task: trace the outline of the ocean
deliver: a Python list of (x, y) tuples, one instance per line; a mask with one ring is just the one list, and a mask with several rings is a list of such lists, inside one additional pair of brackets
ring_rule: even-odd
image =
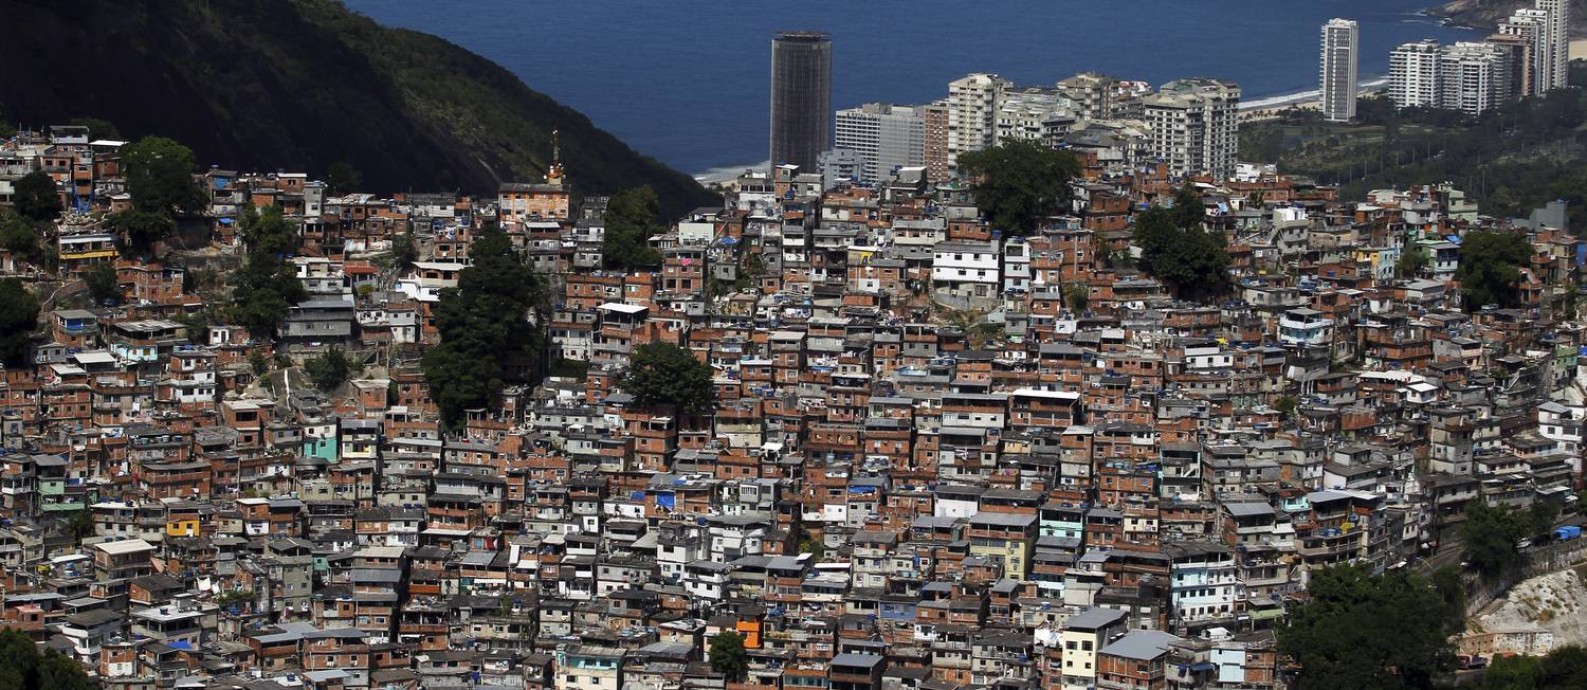
[(767, 158), (768, 90), (771, 35), (780, 29), (815, 29), (833, 34), (833, 104), (836, 109), (873, 101), (915, 104), (946, 97), (947, 82), (971, 72), (995, 72), (1022, 85), (1049, 85), (1080, 70), (1158, 84), (1180, 77), (1209, 76), (1240, 82), (1247, 101), (1282, 97), (1317, 89), (1320, 24), (1336, 16), (1361, 22), (1363, 82), (1387, 73), (1389, 50), (1401, 43), (1430, 37), (1446, 42), (1480, 39), (1480, 32), (1446, 27), (1418, 13), (1434, 0), (989, 0), (838, 1), (830, 0), (650, 0), (346, 0), (346, 5), (382, 23), (436, 34), (505, 66), (531, 87), (575, 108), (640, 151), (688, 173), (741, 168)]

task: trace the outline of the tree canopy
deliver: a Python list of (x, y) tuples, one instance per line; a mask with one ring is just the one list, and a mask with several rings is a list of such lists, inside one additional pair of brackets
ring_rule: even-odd
[(126, 188), (138, 210), (173, 215), (200, 211), (208, 201), (203, 189), (193, 176), (196, 167), (195, 156), (189, 148), (171, 139), (150, 136), (120, 148), (121, 162), (126, 179)]
[(707, 413), (713, 410), (716, 400), (712, 367), (699, 361), (690, 351), (671, 343), (657, 342), (642, 345), (634, 351), (629, 372), (622, 382), (622, 389), (636, 398), (635, 402), (641, 406), (660, 405), (672, 406), (685, 413)]
[(1517, 561), (1519, 557), (1518, 545), (1522, 540), (1548, 533), (1558, 516), (1558, 507), (1550, 503), (1539, 501), (1523, 510), (1506, 507), (1490, 507), (1482, 500), (1473, 500), (1465, 506), (1461, 534), (1465, 560), (1474, 568), (1487, 574), (1496, 574)]
[(37, 265), (42, 263), (45, 255), (41, 239), (41, 234), (37, 224), (18, 214), (7, 210), (0, 209), (0, 247), (18, 257)]
[(247, 327), (254, 336), (270, 336), (293, 305), (306, 299), (308, 295), (291, 264), (283, 256), (295, 250), (297, 239), (296, 231), (275, 206), (257, 212), (250, 206), (245, 206), (239, 220), (240, 229), (249, 248), (242, 267), (232, 275), (233, 301), (229, 316), (232, 321)]
[(340, 347), (332, 346), (324, 353), (305, 362), (304, 369), (316, 389), (329, 393), (340, 387), (345, 382), (362, 371), (363, 364), (345, 353)]
[(1574, 690), (1582, 687), (1583, 679), (1587, 677), (1587, 648), (1575, 645), (1554, 648), (1544, 656), (1521, 655), (1494, 659), (1475, 687), (1479, 690)]
[(718, 634), (711, 639), (709, 653), (710, 662), (714, 671), (721, 674), (730, 682), (740, 682), (745, 678), (748, 668), (748, 658), (743, 636), (735, 631), (727, 631)]
[(543, 365), (543, 337), (538, 327), (529, 320), (532, 313), (541, 325), (548, 319), (549, 293), (544, 278), (525, 265), (506, 235), (494, 225), (488, 225), (470, 247), (471, 266), (460, 273), (457, 287), (443, 290), (434, 308), (435, 321), (442, 342), (425, 354), (421, 364), (444, 423), (451, 428), (462, 422), (468, 409), (479, 408), (495, 403), (507, 382), (522, 378), (518, 373), (526, 371), (537, 377)]
[(37, 222), (53, 221), (64, 209), (55, 181), (47, 174), (41, 171), (35, 171), (15, 180), (13, 184), (13, 202), (16, 212), (24, 217)]
[(1188, 299), (1204, 299), (1222, 294), (1228, 287), (1228, 257), (1225, 237), (1221, 231), (1204, 227), (1204, 212), (1201, 197), (1188, 187), (1177, 191), (1172, 209), (1156, 205), (1136, 216), (1133, 237), (1134, 244), (1140, 249), (1139, 267), (1174, 289), (1179, 296)]
[(974, 180), (971, 189), (977, 206), (992, 226), (1007, 235), (1028, 235), (1036, 231), (1045, 218), (1066, 211), (1071, 198), (1070, 181), (1080, 173), (1080, 164), (1072, 153), (1024, 140), (1013, 140), (987, 149), (962, 154), (957, 158), (961, 171)]
[(1465, 306), (1468, 311), (1474, 311), (1486, 305), (1496, 304), (1502, 307), (1512, 307), (1519, 303), (1520, 267), (1527, 262), (1533, 250), (1525, 236), (1513, 232), (1480, 230), (1465, 234), (1459, 250), (1460, 260), (1455, 275), (1465, 298)]
[(1309, 599), (1291, 611), (1290, 625), (1278, 631), (1279, 651), (1299, 663), (1301, 686), (1309, 690), (1336, 690), (1429, 688), (1439, 676), (1453, 670), (1454, 654), (1448, 637), (1460, 629), (1463, 613), (1458, 605), (1458, 577), (1455, 581), (1456, 592), (1444, 592), (1427, 578), (1401, 568), (1374, 577), (1366, 564), (1338, 565), (1315, 573), (1308, 586)]
[(82, 271), (81, 276), (85, 283), (92, 301), (97, 305), (113, 306), (121, 303), (123, 298), (114, 266), (108, 263), (100, 263)]
[(0, 279), (0, 361), (9, 366), (29, 365), (31, 337), (37, 326), (40, 303), (36, 296), (24, 286), (20, 279)]
[(648, 244), (649, 237), (663, 231), (659, 198), (650, 186), (619, 191), (609, 199), (604, 216), (603, 258), (606, 267), (622, 270), (632, 270), (638, 268), (653, 268), (661, 265), (662, 258), (659, 252)]
[(148, 256), (153, 254), (156, 243), (169, 237), (175, 232), (176, 226), (171, 217), (164, 213), (134, 209), (110, 215), (109, 219), (111, 226), (116, 229), (123, 242), (123, 253), (129, 256)]
[(79, 663), (53, 650), (41, 652), (38, 645), (21, 632), (11, 629), (0, 631), (0, 690), (99, 690), (100, 685), (89, 677)]
[(362, 182), (362, 175), (352, 163), (344, 160), (332, 164), (327, 171), (326, 180), (327, 192), (333, 195), (341, 196), (357, 191)]

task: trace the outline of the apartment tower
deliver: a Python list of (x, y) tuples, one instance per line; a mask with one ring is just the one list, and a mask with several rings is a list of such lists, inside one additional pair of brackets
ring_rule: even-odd
[(772, 167), (787, 164), (797, 165), (805, 172), (816, 172), (820, 154), (831, 147), (831, 67), (832, 45), (829, 34), (818, 32), (785, 32), (777, 34), (773, 41), (772, 56), (770, 159)]
[(856, 151), (863, 159), (858, 180), (865, 183), (874, 183), (884, 180), (897, 168), (905, 166), (920, 166), (925, 164), (925, 150), (926, 128), (923, 107), (900, 106), (881, 103), (869, 103), (859, 107), (837, 111), (835, 118), (835, 148)]
[(996, 145), (996, 117), (1006, 91), (1010, 86), (1009, 82), (994, 74), (976, 73), (949, 83), (948, 112), (948, 163), (951, 168), (956, 168), (958, 155), (987, 148)]
[(1320, 86), (1321, 110), (1328, 121), (1345, 122), (1354, 119), (1359, 85), (1359, 24), (1354, 20), (1334, 19), (1323, 25), (1320, 70)]
[(1238, 108), (1241, 95), (1241, 88), (1232, 82), (1212, 79), (1184, 79), (1171, 82), (1143, 100), (1143, 112), (1150, 131), (1148, 146), (1150, 153), (1166, 164), (1170, 173), (1176, 176), (1207, 174), (1220, 181), (1233, 175), (1238, 151)]
[(1568, 88), (1569, 64), (1569, 44), (1570, 0), (1537, 0), (1535, 8), (1547, 12), (1547, 18), (1543, 33), (1543, 39), (1546, 46), (1547, 58), (1548, 90)]
[(1390, 59), (1390, 98), (1398, 108), (1440, 108), (1439, 96), (1440, 84), (1439, 72), (1441, 52), (1439, 42), (1430, 39), (1401, 45), (1392, 51)]

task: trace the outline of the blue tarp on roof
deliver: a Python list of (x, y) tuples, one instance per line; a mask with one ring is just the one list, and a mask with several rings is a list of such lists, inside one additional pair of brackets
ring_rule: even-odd
[(658, 507), (673, 509), (675, 506), (675, 494), (671, 493), (658, 493), (656, 503)]

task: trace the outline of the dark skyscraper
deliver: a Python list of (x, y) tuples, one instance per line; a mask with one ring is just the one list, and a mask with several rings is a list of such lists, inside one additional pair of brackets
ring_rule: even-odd
[(783, 32), (774, 37), (772, 53), (771, 115), (771, 165), (796, 164), (805, 172), (815, 172), (819, 155), (831, 146), (831, 121), (833, 114), (830, 101), (832, 44), (828, 34), (815, 32)]

